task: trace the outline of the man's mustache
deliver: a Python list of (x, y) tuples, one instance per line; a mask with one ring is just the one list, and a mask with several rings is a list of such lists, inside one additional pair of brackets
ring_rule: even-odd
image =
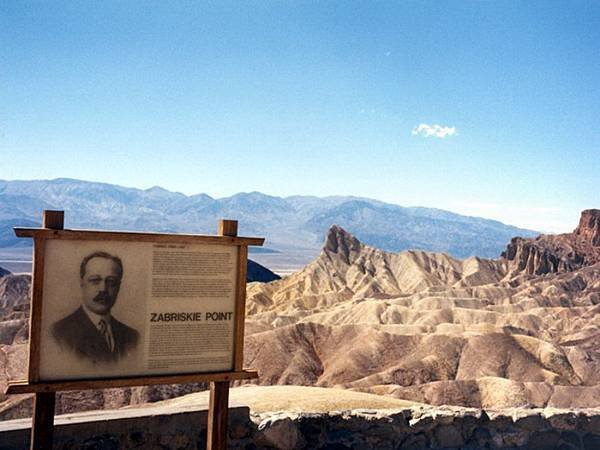
[(99, 302), (105, 302), (110, 300), (111, 298), (108, 294), (102, 293), (100, 293), (96, 295), (93, 300)]

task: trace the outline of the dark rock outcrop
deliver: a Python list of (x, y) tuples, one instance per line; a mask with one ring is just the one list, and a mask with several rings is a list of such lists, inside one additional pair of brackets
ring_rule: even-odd
[(31, 282), (31, 276), (28, 274), (19, 274), (15, 275), (11, 274), (0, 278), (0, 320), (6, 320), (10, 318), (1, 312), (5, 310), (6, 313), (27, 310), (29, 309), (29, 293)]
[(262, 265), (252, 260), (248, 260), (247, 267), (247, 276), (246, 278), (247, 282), (269, 282), (280, 279), (281, 277)]
[(583, 256), (571, 252), (567, 255), (561, 255), (548, 245), (548, 236), (541, 236), (534, 240), (518, 237), (512, 238), (506, 249), (500, 256), (512, 262), (511, 267), (511, 272), (523, 272), (529, 275), (541, 275), (549, 273), (565, 272), (574, 270), (581, 267), (583, 262)]
[(574, 234), (579, 237), (582, 241), (587, 242), (594, 247), (600, 247), (600, 209), (583, 210), (578, 227), (575, 229)]
[(0, 268), (0, 277), (2, 277), (6, 275), (9, 275), (11, 272), (1, 267)]
[(30, 275), (24, 274), (14, 275), (11, 274), (0, 277), (0, 346), (26, 342), (28, 338), (29, 322), (29, 308), (30, 310), (29, 297), (31, 279)]
[(362, 247), (360, 241), (340, 227), (336, 225), (330, 226), (330, 228), (326, 236), (325, 243), (323, 249), (324, 252), (330, 254), (336, 254), (347, 264), (351, 264), (356, 255), (359, 254)]
[(501, 256), (510, 262), (510, 273), (524, 273), (528, 275), (543, 275), (549, 273), (557, 273), (568, 272), (600, 262), (600, 209), (589, 209), (582, 212), (578, 227), (571, 233), (555, 235), (541, 235), (534, 239), (527, 239), (516, 237), (512, 239)]

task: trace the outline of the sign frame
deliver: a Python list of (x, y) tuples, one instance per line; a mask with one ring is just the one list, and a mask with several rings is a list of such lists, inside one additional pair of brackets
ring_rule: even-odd
[[(207, 442), (207, 449), (225, 449), (226, 443), (228, 388), (231, 381), (258, 378), (257, 371), (243, 369), (243, 353), (248, 245), (262, 246), (265, 238), (237, 237), (237, 220), (219, 220), (218, 235), (148, 233), (120, 231), (84, 230), (63, 229), (64, 211), (47, 211), (43, 213), (42, 228), (13, 228), (17, 237), (34, 239), (32, 277), (28, 368), (26, 380), (9, 381), (5, 394), (16, 394), (35, 393), (31, 448), (50, 448), (52, 444), (52, 431), (54, 414), (55, 392), (66, 390), (79, 390), (162, 384), (173, 384), (193, 382), (210, 382), (209, 422)], [(237, 246), (237, 276), (235, 290), (235, 317), (233, 327), (233, 371), (136, 376), (95, 379), (40, 381), (40, 341), (41, 337), (45, 254), (46, 243), (51, 239), (165, 243), (176, 244), (201, 244)]]

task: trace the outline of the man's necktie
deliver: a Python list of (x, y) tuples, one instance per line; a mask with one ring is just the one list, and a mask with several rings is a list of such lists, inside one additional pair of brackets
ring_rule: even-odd
[(112, 336), (108, 328), (108, 324), (105, 319), (100, 319), (99, 324), (99, 330), (100, 332), (103, 336), (106, 342), (108, 347), (111, 352), (114, 350), (114, 342), (112, 338)]

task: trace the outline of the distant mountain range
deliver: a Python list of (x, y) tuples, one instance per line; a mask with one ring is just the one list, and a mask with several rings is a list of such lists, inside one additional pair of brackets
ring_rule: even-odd
[(300, 266), (317, 256), (322, 245), (322, 238), (332, 224), (336, 224), (350, 231), (364, 243), (392, 252), (415, 249), (447, 253), (455, 257), (464, 258), (471, 256), (498, 257), (510, 239), (516, 236), (528, 237), (535, 236), (537, 232), (506, 225), (497, 221), (464, 216), (443, 210), (419, 207), (403, 207), (371, 199), (342, 196), (319, 197), (309, 196), (274, 197), (257, 192), (235, 194), (230, 197), (216, 199), (204, 194), (188, 196), (156, 187), (144, 190), (108, 184), (69, 179), (0, 182), (0, 248), (31, 245), (29, 241), (15, 238), (12, 226), (39, 226), (42, 209), (60, 209), (65, 211), (65, 227), (168, 232), (215, 233), (218, 218), (238, 219), (240, 235), (266, 237), (266, 246), (254, 255), (263, 255), (263, 263), (269, 263), (268, 253), (282, 259), (302, 255), (295, 265)]

